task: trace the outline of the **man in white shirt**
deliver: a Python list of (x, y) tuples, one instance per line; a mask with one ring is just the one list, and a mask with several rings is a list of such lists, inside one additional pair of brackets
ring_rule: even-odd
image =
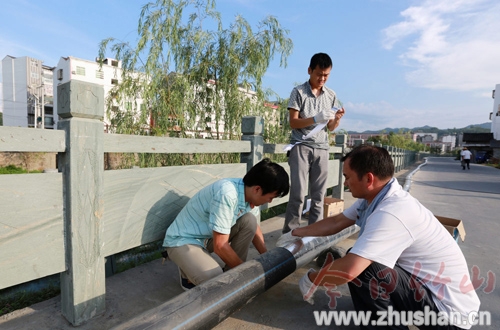
[(310, 301), (317, 286), (325, 284), (329, 287), (348, 283), (354, 305), (357, 311), (370, 312), (372, 320), (376, 322), (380, 312), (391, 310), (402, 312), (420, 312), (430, 311), (436, 314), (444, 314), (447, 325), (438, 325), (419, 326), (419, 329), (469, 329), (472, 324), (462, 321), (479, 310), (479, 299), (472, 285), (466, 261), (458, 245), (433, 214), (402, 188), (393, 177), (394, 165), (388, 151), (382, 148), (371, 146), (361, 146), (354, 149), (344, 157), (343, 173), (345, 178), (345, 186), (349, 188), (353, 196), (360, 199), (342, 213), (307, 226), (292, 230), (289, 235), (301, 237), (310, 236), (326, 236), (334, 234), (356, 223), (361, 228), (357, 241), (344, 257), (333, 261), (330, 257), (319, 271), (310, 270), (299, 282), (299, 286), (306, 301)]
[(470, 170), (470, 161), (472, 153), (465, 147), (464, 146), (460, 154), (461, 156), (463, 170), (465, 170), (465, 169), (467, 165), (467, 169)]

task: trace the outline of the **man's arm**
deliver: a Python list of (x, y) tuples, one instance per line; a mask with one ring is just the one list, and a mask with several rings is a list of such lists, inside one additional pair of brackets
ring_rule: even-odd
[(293, 129), (298, 129), (310, 126), (315, 124), (313, 117), (305, 118), (300, 118), (299, 115), (299, 110), (291, 108), (289, 108), (289, 117), (290, 127)]
[(260, 254), (267, 252), (267, 249), (265, 243), (263, 234), (261, 229), (259, 225), (257, 225), (257, 229), (254, 237), (252, 241), (252, 242), (254, 246)]
[(332, 216), (316, 222), (308, 226), (296, 228), (292, 232), (292, 236), (304, 237), (309, 236), (327, 236), (335, 234), (352, 225), (355, 224), (355, 221), (348, 218), (342, 213)]
[(229, 234), (223, 234), (213, 231), (213, 248), (215, 253), (223, 260), (227, 267), (232, 268), (236, 267), (243, 262), (232, 248), (229, 243)]
[(372, 262), (372, 261), (352, 253), (347, 253), (346, 256), (336, 260), (329, 264), (322, 267), (321, 271), (311, 272), (309, 275), (309, 279), (317, 286), (324, 285), (325, 283), (339, 285), (344, 284), (353, 280), (367, 268)]

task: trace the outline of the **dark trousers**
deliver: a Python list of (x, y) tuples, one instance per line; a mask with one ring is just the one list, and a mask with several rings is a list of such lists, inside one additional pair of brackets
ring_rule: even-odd
[[(424, 311), (426, 306), (437, 314), (439, 311), (432, 299), (431, 293), (423, 283), (416, 277), (412, 275), (397, 265), (392, 269), (378, 263), (374, 262), (354, 280), (348, 283), (349, 288), (356, 311), (371, 311), (372, 320), (378, 320), (377, 311), (387, 311), (391, 305), (394, 312), (405, 311)], [(391, 329), (408, 329), (408, 327), (403, 325), (380, 326), (378, 327), (372, 325), (361, 327), (363, 329), (378, 329), (382, 328)], [(440, 325), (426, 326), (418, 326), (419, 330), (428, 329), (461, 329), (454, 326), (438, 326)]]
[(462, 163), (462, 166), (465, 171), (466, 165), (469, 170), (470, 168), (470, 159), (464, 159)]

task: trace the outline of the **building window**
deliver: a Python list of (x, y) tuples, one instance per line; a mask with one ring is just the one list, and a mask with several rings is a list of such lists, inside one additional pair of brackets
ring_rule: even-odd
[(111, 79), (111, 84), (114, 85), (118, 85), (118, 79)]
[(104, 79), (104, 72), (99, 70), (96, 70), (96, 78), (100, 79)]
[(76, 69), (76, 74), (79, 75), (85, 76), (85, 67), (77, 66)]

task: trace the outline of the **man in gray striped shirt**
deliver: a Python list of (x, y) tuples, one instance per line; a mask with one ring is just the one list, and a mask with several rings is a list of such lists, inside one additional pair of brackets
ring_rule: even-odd
[[(291, 143), (295, 146), (290, 150), (288, 162), (290, 166), (291, 187), (282, 234), (288, 233), (299, 226), (304, 205), (304, 197), (309, 193), (311, 200), (308, 222), (311, 224), (323, 218), (323, 206), (328, 174), (329, 146), (328, 138), (329, 132), (337, 128), (344, 113), (338, 100), (334, 91), (325, 86), (332, 68), (332, 60), (326, 53), (316, 53), (311, 59), (308, 71), (310, 78), (303, 84), (296, 87), (292, 90), (288, 105), (290, 125), (292, 129), (291, 136)], [(320, 124), (326, 127), (309, 137), (314, 128)], [(341, 108), (335, 112), (332, 108)]]
[(163, 245), (167, 249), (168, 257), (178, 265), (181, 279), (181, 285), (184, 289), (188, 289), (220, 274), (224, 271), (210, 254), (213, 252), (219, 256), (225, 264), (224, 269), (229, 269), (237, 266), (246, 260), (250, 243), (254, 245), (258, 252), (262, 254), (267, 251), (262, 232), (256, 218), (261, 210), (257, 206), (271, 202), (273, 198), (285, 196), (289, 190), (289, 176), (282, 166), (265, 158), (250, 169), (243, 179), (239, 178), (223, 179), (217, 181), (196, 193), (184, 207), (167, 230)]

